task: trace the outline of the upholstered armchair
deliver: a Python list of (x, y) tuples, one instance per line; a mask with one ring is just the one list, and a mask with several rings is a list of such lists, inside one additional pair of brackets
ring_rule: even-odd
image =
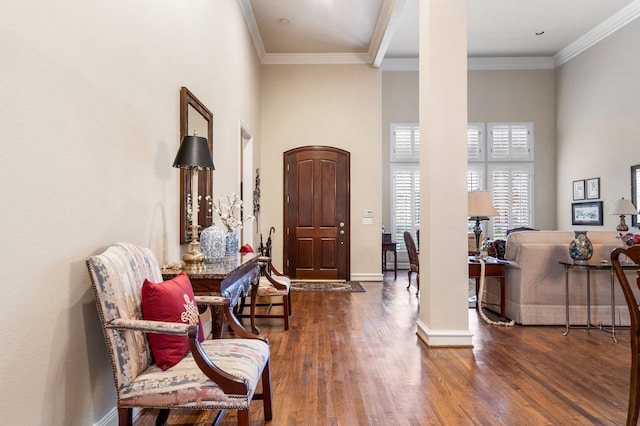
[(416, 273), (416, 283), (417, 291), (416, 295), (419, 295), (420, 286), (419, 263), (419, 258), (415, 243), (411, 234), (409, 231), (405, 231), (403, 235), (405, 244), (407, 251), (409, 259), (408, 284), (407, 289), (409, 289), (411, 285), (411, 277), (412, 273)]
[[(255, 318), (279, 318), (284, 320), (284, 330), (289, 330), (289, 317), (292, 313), (290, 290), (291, 283), (290, 278), (276, 269), (273, 265), (270, 257), (263, 256), (259, 258), (259, 263), (261, 270), (261, 275), (259, 281), (252, 285), (251, 292), (250, 311), (249, 315), (243, 313), (245, 306), (245, 299), (243, 298), (238, 311), (238, 318), (250, 318), (252, 332), (259, 335), (259, 330), (255, 323)], [(282, 306), (282, 314), (269, 312), (265, 313), (256, 313), (256, 307), (266, 307), (270, 310), (274, 306)], [(269, 299), (272, 298), (281, 298), (281, 301), (273, 302), (259, 302), (258, 299)]]
[[(132, 410), (135, 406), (161, 409), (157, 424), (165, 423), (171, 409), (192, 409), (220, 410), (216, 420), (220, 419), (225, 410), (237, 410), (238, 425), (250, 426), (250, 404), (253, 399), (263, 399), (265, 420), (272, 419), (270, 364), (270, 350), (268, 341), (245, 330), (231, 312), (229, 299), (210, 296), (194, 297), (187, 278), (187, 290), (172, 281), (162, 282), (161, 270), (151, 250), (126, 243), (117, 243), (106, 249), (102, 254), (90, 257), (87, 263), (115, 381), (120, 426), (132, 426)], [(196, 303), (222, 305), (227, 320), (238, 338), (204, 340), (200, 337)], [(149, 319), (151, 291), (163, 292), (174, 288), (178, 288), (179, 299), (176, 304), (184, 309), (179, 318), (186, 322), (171, 322)], [(161, 345), (150, 343), (151, 336), (169, 341), (167, 346), (179, 355), (168, 364), (159, 362)], [(176, 301), (163, 301), (155, 306), (162, 309)], [(262, 383), (262, 393), (256, 392), (260, 379)]]

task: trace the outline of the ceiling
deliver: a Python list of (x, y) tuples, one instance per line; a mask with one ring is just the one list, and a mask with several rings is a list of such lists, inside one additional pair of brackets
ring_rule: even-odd
[[(365, 62), (377, 67), (386, 62), (418, 58), (418, 0), (239, 0), (255, 45), (263, 63), (350, 63)], [(640, 0), (473, 0), (467, 2), (468, 16), (468, 58), (553, 58), (556, 66), (568, 57), (573, 56), (640, 15)]]

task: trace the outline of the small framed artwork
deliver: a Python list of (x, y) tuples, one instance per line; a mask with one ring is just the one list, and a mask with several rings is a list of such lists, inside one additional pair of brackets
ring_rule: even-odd
[(586, 180), (586, 198), (589, 199), (596, 199), (600, 198), (600, 178), (592, 178)]
[(572, 225), (582, 225), (603, 226), (603, 202), (601, 201), (592, 202), (572, 203)]
[(573, 181), (573, 200), (584, 200), (585, 198), (585, 181), (583, 180), (576, 180), (578, 181)]

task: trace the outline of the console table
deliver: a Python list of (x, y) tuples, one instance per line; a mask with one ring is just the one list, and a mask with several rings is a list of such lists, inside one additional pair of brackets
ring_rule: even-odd
[[(500, 285), (500, 318), (503, 322), (506, 318), (505, 299), (505, 272), (508, 262), (492, 257), (487, 257), (483, 259), (485, 262), (485, 277), (494, 277), (498, 278)], [(476, 286), (476, 294), (477, 298), (476, 309), (480, 309), (481, 300), (480, 299), (481, 295), (478, 294), (479, 290), (479, 285), (481, 274), (481, 266), (480, 262), (476, 260), (474, 256), (468, 256), (468, 260), (469, 278), (475, 278)]]
[[(611, 334), (613, 341), (617, 343), (615, 335), (615, 301), (614, 290), (615, 284), (614, 271), (610, 262), (605, 262), (595, 263), (585, 262), (579, 263), (560, 261), (559, 263), (565, 268), (565, 297), (566, 319), (566, 329), (563, 335), (567, 335), (570, 330), (569, 307), (569, 270), (581, 270), (586, 271), (587, 299), (587, 322), (585, 326), (579, 327), (574, 325), (574, 328), (587, 328), (596, 327)], [(591, 278), (591, 271), (610, 271), (611, 307), (611, 327), (608, 329), (600, 325), (595, 325), (591, 323), (591, 302), (590, 298)], [(633, 264), (621, 265), (625, 269), (638, 269), (640, 266)]]
[[(258, 263), (259, 255), (255, 253), (244, 253), (225, 257), (224, 261), (210, 264), (205, 263), (202, 269), (196, 270), (185, 269), (184, 272), (189, 276), (194, 294), (219, 295), (229, 298), (231, 307), (237, 306), (238, 298), (250, 290), (251, 285), (259, 279), (259, 268)], [(214, 338), (221, 338), (224, 328), (225, 317), (221, 307), (212, 307), (212, 318), (213, 326), (212, 333)], [(174, 270), (162, 269), (163, 280), (169, 280), (179, 274), (182, 270)]]

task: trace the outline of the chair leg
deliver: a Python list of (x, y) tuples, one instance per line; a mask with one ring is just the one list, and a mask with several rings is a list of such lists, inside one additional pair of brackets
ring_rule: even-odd
[(288, 295), (284, 295), (286, 296), (283, 296), (283, 310), (284, 328), (285, 330), (289, 330), (289, 322), (290, 308), (290, 304)]
[(244, 409), (246, 410), (237, 410), (238, 424), (238, 426), (250, 426), (250, 414), (249, 409)]
[(119, 426), (132, 426), (133, 424), (132, 413), (132, 408), (119, 408), (118, 411), (119, 422)]
[[(640, 369), (638, 352), (636, 347), (632, 354), (632, 358), (630, 374), (630, 390), (628, 411), (627, 420), (627, 426), (633, 426), (637, 425), (640, 408), (640, 381), (638, 376), (640, 375)], [(632, 337), (632, 340), (637, 338)]]
[(263, 404), (265, 421), (269, 421), (272, 420), (272, 400), (271, 385), (270, 364), (270, 360), (268, 360), (263, 370), (261, 379), (262, 383)]
[(170, 413), (170, 409), (160, 409), (158, 414), (156, 418), (156, 426), (160, 426), (165, 424), (168, 418)]
[(416, 296), (419, 296), (420, 288), (420, 276), (419, 272), (417, 273), (416, 274), (416, 283), (417, 287)]
[(289, 316), (292, 315), (292, 308), (291, 297), (291, 293), (290, 291), (287, 295), (288, 303), (288, 314)]
[(412, 272), (410, 269), (408, 272), (408, 284), (407, 289), (410, 289), (411, 285), (411, 278)]

